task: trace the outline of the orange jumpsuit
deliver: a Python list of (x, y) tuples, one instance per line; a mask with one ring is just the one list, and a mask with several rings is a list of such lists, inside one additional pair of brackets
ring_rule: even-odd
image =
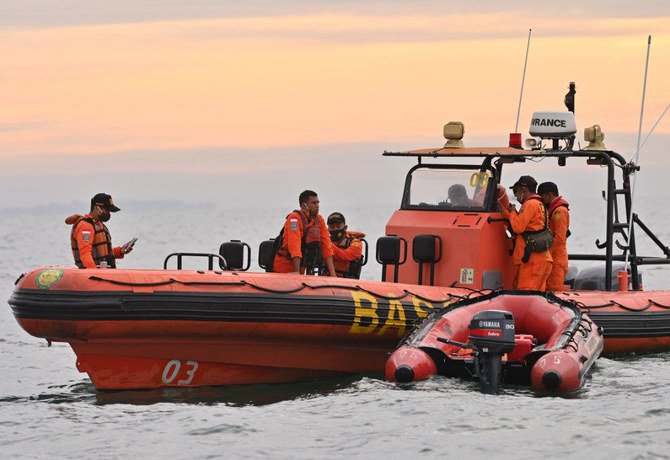
[(515, 280), (514, 288), (521, 290), (545, 290), (547, 279), (550, 273), (552, 265), (552, 258), (549, 251), (537, 252), (531, 252), (528, 262), (524, 263), (522, 261), (526, 244), (522, 235), (523, 231), (535, 231), (540, 230), (544, 227), (546, 210), (539, 195), (533, 195), (524, 201), (518, 213), (503, 209), (502, 213), (510, 222), (513, 231), (516, 235), (515, 246), (512, 258), (513, 263), (519, 266)]
[(570, 221), (568, 203), (561, 197), (556, 197), (550, 204), (548, 208), (549, 216), (549, 226), (554, 236), (552, 246), (550, 251), (553, 261), (552, 269), (547, 282), (547, 291), (558, 291), (564, 289), (564, 282), (568, 269), (568, 255), (566, 242)]
[[(279, 273), (289, 273), (294, 271), (292, 258), (297, 257), (303, 258), (302, 249), (302, 242), (305, 231), (303, 221), (304, 219), (312, 229), (313, 237), (318, 238), (320, 248), (323, 259), (334, 256), (329, 232), (325, 221), (321, 215), (317, 214), (315, 223), (313, 219), (308, 219), (304, 211), (299, 211), (293, 211), (287, 218), (284, 226), (284, 230), (281, 247), (276, 254), (273, 265), (273, 271)], [(305, 267), (303, 266), (300, 272), (304, 273)]]
[(362, 237), (366, 236), (357, 232), (355, 237), (352, 233), (347, 232), (346, 237), (341, 241), (337, 243), (332, 242), (333, 256), (333, 260), (337, 277), (345, 277), (349, 272), (351, 262), (362, 258), (362, 242), (356, 236), (362, 235)]
[[(95, 230), (93, 225), (87, 221), (81, 220), (74, 228), (71, 237), (72, 242), (77, 248), (84, 268), (97, 268), (96, 263), (93, 257), (93, 245), (95, 234)], [(120, 246), (113, 247), (113, 255), (115, 259), (122, 259), (124, 255)], [(66, 224), (73, 224), (79, 219), (80, 215), (73, 215), (66, 219)], [(84, 218), (92, 218), (88, 213)], [(103, 223), (98, 223), (105, 228)]]

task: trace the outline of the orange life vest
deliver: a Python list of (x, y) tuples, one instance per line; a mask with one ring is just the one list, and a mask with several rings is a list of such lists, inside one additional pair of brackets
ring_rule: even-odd
[[(314, 268), (320, 253), (320, 243), (321, 237), (318, 217), (318, 213), (309, 223), (303, 212), (299, 210), (292, 211), (298, 214), (302, 221), (302, 227), (301, 250), (302, 254), (301, 265), (304, 268)], [(283, 228), (278, 238), (281, 238), (282, 245), (276, 253), (280, 256), (290, 260), (291, 258), (287, 245), (283, 241)]]
[[(353, 261), (341, 261), (333, 260), (336, 273), (338, 277), (341, 277), (355, 279), (359, 279), (362, 267), (362, 255), (361, 258)], [(347, 237), (336, 246), (345, 249), (349, 248), (355, 238), (348, 234)]]
[[(548, 206), (549, 218), (550, 222), (555, 211), (560, 207), (565, 207), (569, 211), (569, 204), (561, 195), (552, 201), (552, 203)], [(566, 234), (566, 238), (570, 236), (571, 232), (568, 227)]]
[(74, 232), (79, 222), (83, 220), (93, 225), (94, 229), (94, 236), (92, 244), (92, 250), (91, 254), (95, 264), (99, 266), (102, 261), (106, 261), (109, 268), (115, 268), (115, 258), (113, 254), (113, 249), (111, 241), (111, 234), (105, 225), (101, 222), (96, 221), (89, 217), (78, 217), (72, 227), (71, 236), (71, 246), (74, 260), (77, 267), (81, 268), (85, 268), (82, 262)]

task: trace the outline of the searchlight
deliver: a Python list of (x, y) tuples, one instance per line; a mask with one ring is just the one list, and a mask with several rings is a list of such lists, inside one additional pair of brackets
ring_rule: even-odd
[(453, 121), (444, 125), (443, 134), (447, 141), (444, 146), (446, 148), (464, 148), (464, 144), (462, 140), (464, 133), (464, 124), (461, 122), (453, 122)]
[(608, 149), (605, 146), (603, 141), (605, 136), (601, 129), (600, 125), (593, 125), (595, 126), (588, 127), (584, 129), (584, 137), (585, 141), (589, 143), (585, 150), (593, 150), (604, 151)]

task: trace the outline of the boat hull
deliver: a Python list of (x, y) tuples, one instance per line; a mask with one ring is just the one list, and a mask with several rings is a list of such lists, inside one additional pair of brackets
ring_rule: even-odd
[[(10, 301), (15, 316), (21, 327), (34, 336), (70, 344), (77, 356), (77, 369), (88, 374), (98, 389), (117, 389), (289, 382), (319, 379), (351, 373), (381, 373), (388, 355), (414, 322), (468, 292), (458, 289), (411, 286), (286, 274), (260, 274), (256, 273), (124, 270), (86, 270), (45, 268), (30, 273), (20, 279)], [(50, 285), (39, 280), (44, 272), (50, 282), (57, 277), (58, 281)]]
[(557, 294), (560, 298), (574, 302), (599, 326), (603, 329), (605, 340), (603, 355), (612, 355), (633, 353), (665, 351), (670, 350), (670, 291), (628, 291), (624, 292), (592, 291), (571, 291)]
[[(88, 373), (96, 387), (102, 389), (149, 388), (167, 386), (190, 386), (303, 381), (350, 373), (383, 373), (388, 355), (416, 323), (435, 311), (462, 299), (480, 296), (482, 292), (462, 289), (287, 274), (174, 270), (83, 270), (60, 267), (44, 267), (20, 277), (9, 303), (18, 322), (29, 334), (52, 341), (69, 343), (77, 355), (78, 369)], [(670, 350), (670, 308), (670, 293), (660, 292), (645, 293), (571, 292), (559, 296), (578, 305), (605, 329), (605, 353)], [(188, 372), (197, 366), (190, 380)]]
[[(207, 343), (199, 343), (195, 351), (192, 343), (165, 340), (161, 341), (126, 343), (103, 342), (99, 343), (69, 342), (77, 356), (77, 369), (88, 374), (97, 389), (115, 389), (157, 388), (168, 386), (184, 387), (241, 384), (298, 382), (335, 377), (351, 372), (350, 367), (343, 371), (334, 371), (326, 365), (308, 365), (300, 362), (300, 367), (289, 367), (290, 362), (302, 356), (297, 356), (292, 360), (286, 360), (287, 364), (281, 364), (282, 360), (270, 360), (264, 365), (257, 352), (252, 356), (223, 354), (218, 351), (222, 348), (245, 349), (255, 345), (248, 344), (232, 347), (230, 343), (223, 341)], [(309, 361), (331, 355), (332, 350), (327, 353), (314, 349), (309, 356)], [(383, 356), (366, 355), (371, 367), (378, 366)], [(283, 344), (275, 346), (285, 352), (291, 349)], [(248, 360), (259, 364), (243, 364), (238, 362)], [(268, 350), (272, 345), (267, 344), (258, 348)], [(332, 361), (333, 367), (343, 367)], [(267, 356), (277, 357), (271, 353)]]

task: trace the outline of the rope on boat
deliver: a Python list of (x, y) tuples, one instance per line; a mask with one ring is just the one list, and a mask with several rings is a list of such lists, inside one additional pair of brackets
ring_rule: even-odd
[[(585, 338), (593, 331), (594, 321), (584, 314), (584, 310), (590, 308), (582, 302), (571, 299), (564, 299), (553, 295), (544, 296), (548, 302), (557, 304), (563, 306), (571, 306), (573, 310), (579, 317), (577, 327), (564, 331), (562, 335), (567, 335), (567, 342), (560, 349), (572, 348), (576, 353), (578, 350), (578, 346), (575, 337), (576, 333), (581, 333), (583, 338)], [(609, 305), (601, 305), (603, 307)]]
[(445, 304), (450, 303), (454, 299), (458, 299), (459, 301), (470, 297), (467, 296), (460, 296), (452, 294), (449, 294), (448, 297), (441, 299), (432, 299), (413, 293), (409, 291), (405, 290), (406, 294), (412, 294), (416, 298), (428, 302), (438, 304)]
[(102, 281), (117, 285), (132, 286), (148, 286), (146, 287), (155, 286), (162, 286), (171, 284), (177, 281), (172, 279), (162, 281), (141, 283), (143, 282), (132, 282), (134, 283), (129, 282), (114, 280), (106, 279), (96, 276), (90, 276), (89, 279), (96, 281)]
[(572, 300), (571, 301), (577, 304), (583, 309), (588, 311), (615, 306), (627, 311), (634, 312), (640, 312), (645, 311), (654, 306), (659, 307), (663, 309), (670, 309), (670, 305), (665, 305), (658, 302), (652, 299), (647, 299), (648, 303), (643, 307), (636, 308), (634, 307), (630, 307), (611, 299), (609, 303), (597, 305), (587, 305), (583, 303)]
[(670, 306), (662, 304), (652, 299), (648, 299), (648, 302), (649, 300), (650, 304), (655, 305), (661, 308), (668, 309), (670, 309)]
[(610, 300), (611, 304), (616, 306), (624, 310), (634, 312), (639, 312), (644, 311), (648, 309), (653, 306), (653, 302), (650, 302), (645, 306), (641, 308), (637, 308), (629, 307), (613, 300)]
[(243, 281), (221, 282), (217, 282), (195, 281), (183, 281), (171, 278), (170, 279), (171, 281), (178, 284), (187, 285), (211, 285), (234, 286), (242, 286), (247, 283)]
[[(307, 288), (312, 290), (323, 289), (341, 289), (364, 292), (381, 299), (390, 301), (395, 300), (401, 300), (411, 295), (418, 299), (435, 304), (443, 304), (452, 302), (455, 299), (461, 300), (468, 297), (451, 294), (442, 299), (431, 299), (404, 289), (402, 294), (396, 296), (390, 295), (384, 295), (362, 287), (360, 285), (350, 286), (335, 284), (310, 285), (303, 282), (300, 286), (290, 289), (276, 289), (262, 286), (245, 280), (229, 282), (225, 281), (184, 281), (172, 278), (167, 280), (152, 282), (139, 282), (123, 281), (103, 278), (96, 276), (89, 276), (91, 280), (107, 282), (115, 285), (144, 287), (163, 286), (172, 284), (193, 285), (206, 286), (204, 285), (217, 286), (247, 286), (264, 292), (282, 294), (290, 294), (299, 292)], [(473, 293), (484, 294), (480, 291), (473, 290)]]

